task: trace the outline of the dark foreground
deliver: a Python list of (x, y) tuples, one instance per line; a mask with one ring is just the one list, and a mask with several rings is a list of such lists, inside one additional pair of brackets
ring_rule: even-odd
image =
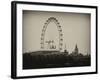
[(45, 68), (49, 68), (64, 67), (77, 67), (86, 66), (90, 66), (91, 64), (90, 60), (91, 62), (90, 55), (85, 55), (85, 56), (81, 54), (74, 55), (65, 53), (64, 52), (52, 51), (35, 51), (37, 52), (24, 53), (23, 56), (23, 69), (34, 69)]

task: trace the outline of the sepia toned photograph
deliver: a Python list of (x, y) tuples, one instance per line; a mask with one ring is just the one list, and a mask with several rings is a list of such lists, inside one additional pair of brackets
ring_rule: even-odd
[(13, 79), (28, 78), (44, 77), (59, 76), (81, 75), (88, 74), (97, 74), (97, 23), (97, 6), (79, 5), (62, 4), (46, 3), (16, 1), (12, 1), (11, 6), (11, 23), (12, 21), (11, 28), (11, 48), (12, 46), (11, 55), (11, 76)]
[(91, 64), (91, 54), (90, 47), (91, 37), (90, 28), (91, 30), (90, 21), (90, 14), (80, 13), (74, 13), (62, 12), (58, 12), (34, 11), (23, 10), (23, 39), (22, 37), (23, 41), (23, 69), (28, 69), (45, 68), (64, 67), (75, 67), (86, 66), (90, 66)]

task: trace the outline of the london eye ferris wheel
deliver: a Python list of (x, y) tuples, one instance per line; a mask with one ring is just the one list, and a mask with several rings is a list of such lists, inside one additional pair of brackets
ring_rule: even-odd
[[(61, 51), (62, 50), (63, 42), (63, 38), (62, 29), (60, 24), (56, 18), (55, 17), (52, 17), (48, 18), (44, 24), (41, 35), (41, 41), (40, 46), (41, 44), (41, 49), (45, 49), (44, 45), (45, 47), (45, 34), (45, 33), (49, 23), (52, 22), (54, 22), (56, 24), (59, 34), (59, 41), (58, 50)], [(48, 40), (50, 41), (46, 41), (47, 44), (48, 42), (48, 46), (51, 42), (53, 45), (54, 41), (52, 40)], [(53, 49), (55, 49), (57, 47), (52, 45), (52, 46), (48, 48)]]

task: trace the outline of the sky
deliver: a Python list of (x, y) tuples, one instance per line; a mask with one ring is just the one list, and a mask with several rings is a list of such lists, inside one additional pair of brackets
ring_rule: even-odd
[[(42, 31), (44, 24), (48, 18), (53, 17), (55, 17), (57, 19), (61, 26), (63, 35), (63, 49), (65, 49), (65, 44), (66, 46), (66, 48), (70, 54), (74, 49), (76, 44), (77, 44), (80, 53), (85, 54), (90, 53), (90, 39), (91, 41), (90, 36), (91, 36), (90, 31), (91, 27), (90, 26), (90, 14), (78, 13), (59, 12), (54, 12), (38, 11), (23, 11), (23, 32), (22, 30), (23, 36), (22, 41), (23, 49), (23, 53), (28, 52), (30, 52), (40, 50), (41, 44), (40, 46), (41, 39), (40, 41)], [(52, 40), (54, 40), (54, 43), (56, 46), (58, 50), (59, 37), (59, 34), (57, 26), (54, 22), (50, 22), (47, 27), (45, 34), (45, 41)], [(45, 49), (47, 49), (47, 45), (45, 42)]]

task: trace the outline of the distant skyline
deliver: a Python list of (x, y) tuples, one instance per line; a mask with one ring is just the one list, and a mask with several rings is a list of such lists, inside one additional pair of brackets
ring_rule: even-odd
[[(35, 50), (40, 50), (40, 45), (41, 47), (40, 43), (41, 39), (40, 41), (42, 31), (44, 24), (48, 18), (53, 17), (55, 17), (57, 19), (61, 26), (63, 35), (63, 49), (65, 49), (65, 44), (66, 46), (66, 48), (69, 53), (72, 53), (70, 52), (74, 51), (75, 45), (77, 44), (79, 51), (79, 53), (81, 53), (85, 54), (90, 53), (90, 39), (91, 41), (90, 36), (91, 36), (90, 33), (90, 14), (76, 13), (59, 12), (51, 12), (35, 11), (23, 11), (23, 42), (22, 40), (23, 44), (23, 53), (28, 52), (37, 51)], [(54, 22), (50, 22), (50, 24), (48, 24), (45, 34), (45, 41), (48, 40), (54, 40), (56, 46), (59, 47), (57, 46), (59, 42), (59, 34), (56, 24)]]

